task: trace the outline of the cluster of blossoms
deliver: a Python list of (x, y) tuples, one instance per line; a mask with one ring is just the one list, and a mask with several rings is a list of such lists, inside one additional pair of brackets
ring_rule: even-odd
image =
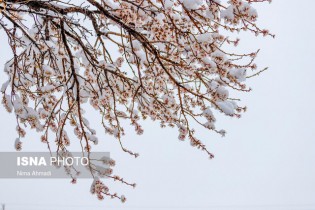
[[(247, 92), (251, 90), (244, 84), (249, 72), (258, 68), (254, 62), (259, 51), (241, 54), (226, 51), (229, 46), (236, 46), (241, 41), (237, 38), (231, 39), (227, 34), (234, 36), (232, 32), (249, 31), (257, 35), (272, 35), (266, 30), (260, 29), (255, 23), (258, 16), (252, 5), (256, 2), (263, 2), (268, 0), (194, 0), (126, 0), (48, 1), (0, 0), (0, 29), (6, 33), (14, 56), (4, 65), (8, 79), (1, 89), (3, 96), (2, 103), (8, 112), (14, 112), (17, 119), (17, 130), (19, 137), (16, 142), (16, 149), (21, 150), (21, 140), (26, 134), (22, 127), (28, 125), (42, 134), (41, 141), (51, 147), (55, 145), (57, 151), (66, 151), (72, 141), (66, 131), (66, 126), (71, 126), (74, 134), (81, 142), (82, 149), (89, 153), (94, 145), (98, 143), (96, 132), (91, 126), (84, 110), (87, 104), (100, 113), (102, 125), (106, 133), (117, 138), (122, 150), (136, 157), (138, 154), (124, 147), (121, 137), (126, 134), (121, 122), (126, 119), (140, 136), (144, 132), (139, 121), (149, 119), (160, 122), (161, 127), (178, 127), (180, 140), (188, 139), (191, 145), (204, 151), (212, 158), (213, 154), (209, 152), (204, 143), (196, 137), (190, 123), (194, 122), (207, 129), (225, 136), (225, 131), (216, 128), (214, 113), (219, 112), (231, 117), (239, 117), (247, 109), (237, 104), (238, 99), (230, 97), (229, 90)], [(97, 178), (93, 183), (91, 191), (101, 199), (106, 195), (119, 198), (125, 202), (125, 197), (109, 193), (109, 189)], [(97, 168), (90, 169), (100, 171), (99, 176), (106, 176), (132, 186), (119, 177), (111, 175), (113, 171)]]
[(124, 195), (118, 196), (116, 193), (112, 194), (109, 193), (109, 188), (106, 186), (104, 184), (99, 178), (95, 178), (91, 186), (91, 188), (90, 190), (92, 194), (96, 194), (98, 198), (98, 199), (102, 200), (104, 199), (104, 195), (109, 196), (112, 198), (119, 198), (123, 204), (126, 200), (126, 197)]
[(97, 178), (95, 178), (91, 186), (91, 192), (92, 194), (96, 194), (99, 200), (100, 198), (100, 200), (104, 199), (103, 195), (104, 193), (108, 193), (109, 190), (108, 187), (104, 185), (102, 181), (101, 181)]

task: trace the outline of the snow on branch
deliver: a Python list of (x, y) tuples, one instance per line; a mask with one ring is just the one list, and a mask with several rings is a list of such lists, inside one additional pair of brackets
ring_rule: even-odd
[[(121, 122), (128, 120), (139, 136), (144, 132), (141, 126), (141, 120), (149, 118), (162, 126), (178, 127), (180, 140), (187, 140), (195, 147), (205, 152), (210, 158), (214, 157), (203, 142), (197, 138), (192, 123), (225, 136), (225, 131), (217, 128), (215, 114), (222, 113), (227, 116), (239, 118), (247, 108), (238, 104), (239, 99), (230, 96), (229, 91), (247, 92), (251, 90), (245, 83), (251, 71), (256, 69), (255, 59), (259, 51), (247, 53), (234, 53), (233, 48), (237, 46), (240, 40), (234, 35), (238, 32), (246, 31), (255, 35), (274, 36), (267, 30), (259, 28), (256, 24), (258, 14), (253, 5), (258, 2), (271, 2), (266, 0), (231, 0), (227, 1), (213, 0), (108, 0), (67, 1), (57, 0), (52, 1), (36, 0), (0, 0), (0, 30), (5, 31), (13, 56), (5, 65), (4, 71), (8, 75), (8, 79), (1, 89), (3, 96), (2, 103), (8, 112), (15, 112), (18, 136), (15, 143), (17, 151), (22, 149), (22, 139), (26, 134), (24, 127), (28, 126), (42, 134), (41, 141), (47, 145), (50, 150), (53, 144), (57, 151), (66, 151), (71, 142), (66, 130), (71, 126), (75, 135), (81, 142), (82, 150), (90, 152), (93, 145), (97, 145), (98, 139), (96, 132), (89, 123), (89, 116), (84, 113), (88, 104), (101, 114), (101, 123), (106, 133), (115, 137), (124, 152), (136, 157), (137, 153), (125, 147), (122, 140), (125, 130)], [(127, 198), (110, 192), (107, 186), (96, 177), (91, 189), (101, 199), (105, 196), (122, 199), (123, 203)], [(116, 175), (107, 175), (112, 179), (134, 187)]]

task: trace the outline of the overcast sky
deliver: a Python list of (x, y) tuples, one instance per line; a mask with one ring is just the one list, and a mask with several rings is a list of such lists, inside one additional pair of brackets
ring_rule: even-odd
[[(103, 134), (98, 124), (92, 125), (99, 130), (98, 135), (104, 141), (100, 144), (101, 150), (109, 151), (117, 163), (115, 173), (121, 175), (127, 180), (138, 183), (135, 189), (119, 184), (110, 184), (111, 189), (123, 194), (128, 198), (127, 203), (121, 205), (119, 201), (106, 199), (102, 203), (89, 193), (91, 180), (79, 180), (78, 184), (72, 186), (68, 180), (0, 180), (0, 201), (7, 204), (6, 210), (37, 210), (99, 209), (103, 207), (134, 209), (198, 209), (291, 209), (315, 209), (315, 98), (315, 70), (314, 66), (315, 32), (314, 16), (315, 0), (275, 0), (272, 4), (262, 4), (258, 8), (260, 25), (276, 34), (276, 39), (268, 38), (257, 38), (252, 35), (240, 35), (242, 43), (240, 47), (246, 50), (262, 48), (257, 62), (261, 68), (269, 66), (269, 70), (258, 77), (251, 79), (249, 83), (253, 90), (250, 94), (241, 95), (242, 103), (247, 105), (249, 110), (241, 119), (228, 119), (223, 116), (218, 117), (218, 127), (227, 129), (227, 136), (222, 138), (216, 134), (200, 129), (200, 137), (217, 157), (210, 161), (206, 155), (190, 146), (188, 142), (178, 142), (177, 137), (177, 130), (167, 129), (161, 130), (159, 125), (148, 121), (144, 123), (145, 133), (140, 137), (135, 135), (130, 131), (124, 141), (129, 148), (140, 153), (140, 157), (136, 160), (121, 151), (114, 139)], [(5, 112), (1, 105), (0, 112), (0, 151), (13, 151), (14, 141), (16, 137), (14, 116)], [(23, 142), (25, 151), (45, 151), (46, 147), (39, 142), (38, 136), (31, 134)], [(6, 42), (2, 41), (0, 52), (0, 69), (11, 55)], [(0, 82), (5, 81), (6, 75), (0, 71)], [(3, 32), (0, 32), (1, 41), (5, 39)]]

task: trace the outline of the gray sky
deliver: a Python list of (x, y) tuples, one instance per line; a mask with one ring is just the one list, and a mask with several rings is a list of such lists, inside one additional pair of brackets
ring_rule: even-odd
[[(106, 199), (102, 203), (89, 193), (91, 180), (79, 180), (78, 184), (72, 186), (69, 180), (0, 180), (0, 202), (7, 202), (7, 209), (34, 210), (97, 209), (103, 207), (134, 209), (144, 208), (149, 209), (236, 209), (315, 209), (315, 117), (314, 108), (315, 74), (313, 60), (315, 46), (314, 35), (315, 29), (313, 11), (315, 0), (275, 0), (271, 5), (263, 4), (257, 8), (260, 16), (259, 23), (263, 28), (267, 28), (277, 35), (276, 39), (266, 38), (257, 38), (251, 35), (240, 35), (241, 41), (240, 47), (247, 50), (261, 48), (258, 64), (262, 68), (269, 65), (269, 71), (248, 81), (253, 90), (250, 94), (241, 95), (242, 103), (248, 105), (249, 111), (240, 119), (229, 119), (217, 116), (219, 122), (217, 126), (227, 129), (228, 135), (224, 138), (200, 129), (199, 136), (216, 156), (215, 160), (209, 160), (206, 155), (190, 146), (188, 142), (178, 142), (176, 129), (160, 129), (159, 125), (148, 121), (144, 123), (145, 133), (140, 137), (129, 131), (123, 142), (130, 148), (140, 153), (140, 157), (136, 160), (121, 151), (114, 139), (103, 134), (98, 124), (93, 125), (99, 130), (98, 137), (104, 137), (99, 149), (111, 152), (111, 156), (117, 161), (115, 172), (131, 182), (136, 182), (138, 186), (134, 189), (115, 183), (109, 185), (111, 189), (126, 195), (128, 203), (122, 204), (118, 201)], [(1, 151), (12, 151), (16, 136), (14, 115), (7, 114), (1, 106), (0, 111)], [(24, 141), (24, 151), (45, 151), (45, 146), (40, 143), (37, 135), (30, 133)], [(11, 56), (7, 44), (3, 42), (0, 49), (0, 67)], [(0, 73), (0, 83), (6, 79), (5, 73)], [(5, 37), (1, 31), (0, 37)]]

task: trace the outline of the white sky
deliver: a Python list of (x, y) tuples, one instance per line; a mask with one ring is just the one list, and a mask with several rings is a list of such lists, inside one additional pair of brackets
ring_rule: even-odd
[[(159, 125), (149, 122), (144, 123), (145, 133), (139, 137), (128, 131), (129, 135), (124, 139), (129, 148), (138, 151), (141, 156), (136, 160), (122, 152), (114, 140), (100, 131), (97, 135), (104, 138), (101, 150), (109, 151), (117, 163), (115, 172), (131, 182), (135, 181), (139, 185), (134, 189), (118, 184), (111, 185), (111, 189), (126, 195), (128, 203), (122, 204), (118, 201), (106, 199), (102, 203), (89, 193), (91, 180), (79, 180), (79, 184), (71, 185), (69, 180), (0, 180), (0, 201), (7, 204), (6, 210), (31, 210), (99, 209), (103, 206), (130, 209), (201, 209), (291, 209), (315, 209), (315, 115), (314, 111), (315, 103), (314, 97), (315, 86), (314, 55), (315, 45), (314, 36), (315, 28), (313, 12), (315, 0), (275, 0), (271, 5), (263, 4), (258, 8), (261, 26), (269, 29), (277, 35), (276, 39), (266, 38), (257, 38), (253, 36), (241, 35), (241, 48), (250, 49), (262, 48), (258, 61), (261, 68), (269, 66), (269, 71), (249, 81), (253, 91), (249, 94), (242, 95), (243, 102), (250, 110), (239, 120), (219, 117), (219, 125), (228, 131), (227, 137), (223, 138), (215, 134), (199, 129), (200, 137), (216, 155), (215, 160), (209, 160), (206, 155), (190, 146), (188, 142), (178, 142), (177, 137), (177, 129), (160, 130)], [(15, 136), (15, 118), (0, 107), (0, 130), (1, 134), (0, 151), (13, 151)], [(25, 151), (45, 151), (45, 147), (39, 141), (37, 135), (28, 135), (24, 143)], [(0, 48), (0, 67), (11, 56), (6, 42), (3, 41)], [(1, 83), (7, 78), (2, 71), (0, 78)], [(4, 35), (0, 31), (0, 36), (4, 41)], [(95, 124), (96, 129), (100, 126)]]

